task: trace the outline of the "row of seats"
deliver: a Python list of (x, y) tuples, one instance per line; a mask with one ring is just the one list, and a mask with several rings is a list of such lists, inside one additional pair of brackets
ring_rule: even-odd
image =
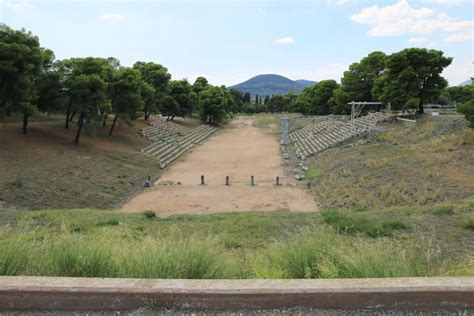
[(155, 158), (159, 160), (160, 168), (164, 168), (195, 145), (201, 142), (217, 130), (217, 128), (207, 125), (201, 125), (198, 127), (193, 129), (187, 128), (175, 123), (169, 122), (160, 122), (142, 130), (141, 134), (148, 139), (154, 142), (153, 144), (141, 150), (142, 153)]
[(378, 112), (370, 113), (366, 116), (361, 117), (354, 120), (354, 126), (350, 122), (338, 121), (331, 118), (311, 124), (290, 133), (289, 136), (291, 140), (295, 145), (298, 157), (302, 159), (311, 156), (328, 148), (334, 146), (351, 138), (367, 132), (374, 126), (387, 118), (385, 114)]
[(188, 128), (170, 121), (160, 121), (154, 123), (150, 126), (143, 129), (140, 132), (141, 135), (151, 141), (173, 141), (176, 137), (183, 136), (190, 133), (191, 129)]

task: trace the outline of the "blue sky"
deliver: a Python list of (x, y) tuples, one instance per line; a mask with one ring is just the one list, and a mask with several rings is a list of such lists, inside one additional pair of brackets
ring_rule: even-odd
[(138, 60), (157, 62), (167, 67), (175, 79), (187, 78), (191, 81), (203, 74), (212, 84), (233, 85), (260, 73), (277, 73), (293, 79), (307, 79), (312, 80), (335, 79), (339, 81), (343, 72), (351, 63), (359, 60), (371, 51), (378, 50), (390, 53), (409, 47), (424, 47), (443, 50), (447, 56), (454, 57), (453, 64), (443, 72), (450, 84), (455, 85), (474, 75), (473, 59), (474, 55), (474, 0), (393, 0), (381, 1), (359, 0), (280, 1), (71, 1), (28, 1), (0, 0), (0, 21), (14, 28), (24, 28), (39, 36), (42, 45), (53, 50), (58, 58), (97, 56), (104, 57), (113, 56), (119, 59), (123, 65), (131, 65)]

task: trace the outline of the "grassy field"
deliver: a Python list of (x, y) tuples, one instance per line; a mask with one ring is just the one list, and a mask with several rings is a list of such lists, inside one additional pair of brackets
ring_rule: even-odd
[[(412, 223), (409, 215), (399, 216), (395, 219), (380, 218), (373, 211), (356, 209), (350, 213), (331, 211), (318, 214), (278, 212), (270, 213), (233, 213), (202, 215), (184, 215), (159, 218), (150, 214), (125, 214), (114, 211), (84, 210), (28, 211), (18, 220), (0, 230), (0, 275), (41, 275), (111, 277), (168, 278), (315, 278), (372, 277), (450, 275), (474, 275), (473, 250), (466, 246), (457, 253), (453, 253), (452, 245), (459, 242), (458, 237), (462, 235), (466, 244), (473, 244), (472, 229), (462, 227), (457, 221), (446, 221), (451, 231), (459, 229), (459, 234), (443, 235), (441, 239), (434, 238)], [(462, 212), (471, 212), (466, 209), (460, 211), (460, 206), (455, 208), (455, 214), (438, 216), (456, 216)]]

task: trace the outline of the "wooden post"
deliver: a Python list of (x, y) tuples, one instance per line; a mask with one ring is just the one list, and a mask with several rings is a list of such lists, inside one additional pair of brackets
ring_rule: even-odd
[(255, 185), (254, 176), (253, 174), (251, 177), (251, 185), (254, 186)]
[(205, 185), (204, 175), (201, 175), (201, 185)]
[(227, 186), (231, 185), (229, 183), (229, 176), (226, 176), (226, 186)]
[(277, 175), (276, 180), (276, 185), (279, 186), (280, 184), (280, 179)]

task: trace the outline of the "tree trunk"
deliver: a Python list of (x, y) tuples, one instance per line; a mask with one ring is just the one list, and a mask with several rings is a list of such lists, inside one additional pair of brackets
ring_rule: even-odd
[(119, 113), (117, 113), (114, 118), (111, 128), (109, 132), (109, 136), (111, 136), (113, 132), (115, 126)]
[(27, 128), (29, 115), (25, 109), (23, 116), (23, 134), (26, 135), (27, 133)]
[(71, 115), (70, 116), (69, 121), (72, 122), (73, 122), (74, 117), (76, 113), (76, 111), (73, 111)]
[(105, 114), (103, 120), (102, 124), (104, 128), (106, 126), (107, 116), (107, 114)]
[(424, 114), (423, 101), (423, 100), (421, 97), (419, 100), (419, 108), (418, 112), (421, 114)]
[(144, 120), (148, 120), (149, 116), (148, 112), (145, 108), (144, 113)]
[(65, 124), (65, 128), (68, 129), (69, 127), (70, 113), (72, 102), (72, 100), (70, 100), (67, 107), (66, 118)]
[(80, 115), (78, 122), (78, 128), (75, 139), (74, 143), (77, 145), (79, 145), (79, 140), (80, 138), (83, 125), (83, 122), (85, 114), (83, 111)]

